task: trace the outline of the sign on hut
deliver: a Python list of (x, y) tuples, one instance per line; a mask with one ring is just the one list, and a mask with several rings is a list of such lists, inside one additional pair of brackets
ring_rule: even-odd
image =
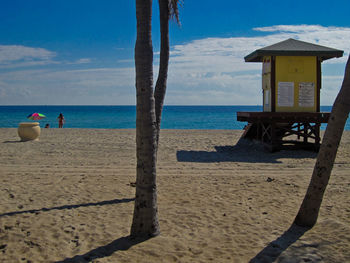
[(342, 57), (343, 51), (297, 40), (293, 39), (289, 39), (257, 50), (253, 52), (245, 57), (246, 62), (263, 62), (262, 73), (263, 107), (263, 112), (237, 112), (237, 120), (248, 122), (242, 137), (245, 138), (261, 140), (270, 151), (280, 150), (283, 146), (291, 145), (307, 149), (318, 150), (320, 145), (320, 127), (321, 123), (327, 123), (330, 113), (320, 112), (321, 68), (322, 61), (336, 57)]

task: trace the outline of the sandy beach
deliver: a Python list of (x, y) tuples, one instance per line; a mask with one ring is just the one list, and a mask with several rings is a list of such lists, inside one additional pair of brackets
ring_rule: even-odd
[(49, 129), (42, 129), (39, 141), (20, 142), (15, 128), (0, 128), (0, 201), (0, 262), (164, 262), (350, 262), (350, 131), (344, 133), (332, 174), (324, 199), (317, 224), (310, 230), (291, 226), (306, 191), (316, 158), (316, 153), (301, 150), (266, 153), (259, 144), (252, 142), (238, 143), (242, 131), (222, 130), (161, 130), (157, 172), (159, 219), (162, 235), (143, 242), (130, 242), (127, 238), (131, 225), (135, 188), (131, 185), (135, 180), (136, 165), (135, 148), (135, 130)]

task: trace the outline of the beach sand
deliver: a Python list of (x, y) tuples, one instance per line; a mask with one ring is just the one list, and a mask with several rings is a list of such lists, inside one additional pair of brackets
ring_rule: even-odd
[(158, 158), (157, 174), (159, 218), (161, 235), (143, 242), (127, 240), (132, 220), (135, 190), (130, 183), (135, 182), (136, 163), (135, 150), (135, 130), (49, 129), (42, 129), (39, 141), (20, 142), (15, 128), (1, 128), (0, 133), (0, 201), (0, 262), (221, 262), (346, 262), (350, 261), (350, 132), (344, 132), (330, 181), (325, 194), (317, 224), (310, 230), (291, 226), (308, 186), (316, 158), (316, 153), (301, 150), (266, 153), (259, 144), (252, 142), (237, 143), (243, 131), (221, 130), (162, 130)]

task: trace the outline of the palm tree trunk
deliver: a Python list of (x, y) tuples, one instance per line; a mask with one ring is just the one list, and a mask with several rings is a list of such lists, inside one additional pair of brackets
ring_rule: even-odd
[(169, 4), (169, 0), (159, 0), (160, 19), (161, 41), (160, 60), (158, 78), (156, 84), (154, 97), (155, 97), (156, 124), (157, 128), (157, 145), (158, 145), (160, 129), (161, 118), (164, 100), (166, 91), (167, 83), (167, 79), (169, 56), (169, 19), (170, 15)]
[(155, 110), (153, 90), (153, 51), (151, 35), (152, 0), (136, 0), (137, 32), (137, 38), (135, 48), (136, 87), (137, 105), (136, 129), (137, 159), (137, 168), (136, 191), (133, 220), (131, 228), (131, 236), (144, 237), (151, 237), (159, 234), (159, 229), (157, 205), (156, 166), (156, 127)]
[(345, 74), (341, 89), (334, 103), (331, 114), (323, 139), (322, 143), (313, 172), (311, 180), (302, 204), (294, 222), (300, 226), (311, 227), (316, 223), (325, 190), (329, 180), (339, 145), (350, 108), (350, 56), (345, 69)]

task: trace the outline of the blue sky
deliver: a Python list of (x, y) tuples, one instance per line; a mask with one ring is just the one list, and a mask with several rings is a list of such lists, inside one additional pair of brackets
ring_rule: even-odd
[[(133, 54), (136, 32), (135, 0), (1, 0), (0, 19), (0, 105), (134, 105), (136, 93)], [(171, 54), (169, 70), (168, 88), (165, 103), (169, 105), (261, 105), (261, 63), (244, 63), (244, 56), (259, 48), (284, 40), (290, 37), (301, 40), (344, 50), (344, 58), (328, 60), (322, 64), (322, 76), (321, 105), (331, 105), (341, 85), (346, 61), (350, 48), (350, 20), (347, 13), (350, 8), (350, 0), (334, 1), (288, 1), (234, 1), (230, 0), (212, 1), (185, 0), (180, 10), (181, 27), (174, 22), (170, 22), (170, 34)], [(154, 1), (153, 20), (154, 69), (156, 78), (159, 56), (159, 38), (158, 1)]]

